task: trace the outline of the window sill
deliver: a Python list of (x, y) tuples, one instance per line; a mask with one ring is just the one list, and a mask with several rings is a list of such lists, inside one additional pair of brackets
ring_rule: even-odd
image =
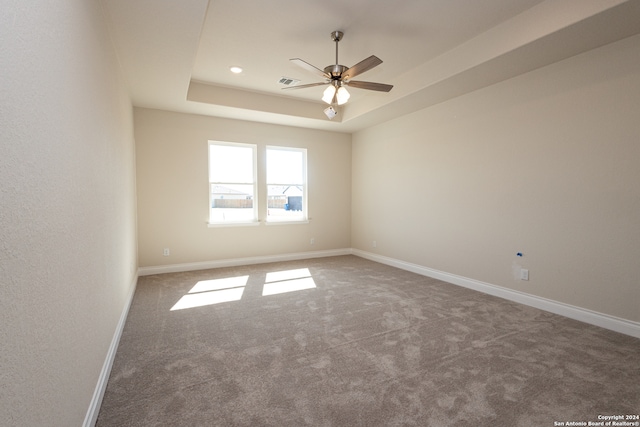
[(261, 222), (257, 221), (254, 221), (250, 222), (232, 222), (216, 223), (212, 223), (208, 222), (207, 225), (210, 228), (238, 227), (255, 226), (259, 226)]
[(275, 225), (288, 225), (303, 224), (307, 224), (311, 221), (309, 219), (306, 219), (302, 220), (296, 220), (276, 221), (267, 221), (264, 223), (268, 226)]
[(306, 224), (310, 224), (310, 219), (306, 219), (302, 220), (297, 220), (275, 221), (263, 221), (263, 220), (248, 222), (235, 222), (215, 223), (211, 223), (207, 222), (207, 227), (210, 228), (240, 227), (254, 226), (258, 226), (262, 223), (268, 226), (279, 225), (287, 225)]

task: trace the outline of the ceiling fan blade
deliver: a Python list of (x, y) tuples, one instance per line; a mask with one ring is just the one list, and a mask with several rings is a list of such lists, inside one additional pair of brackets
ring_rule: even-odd
[(291, 62), (306, 70), (311, 72), (321, 77), (327, 78), (331, 78), (331, 76), (320, 69), (314, 66), (299, 58), (290, 59)]
[(377, 91), (385, 92), (389, 92), (393, 87), (393, 85), (384, 84), (371, 82), (359, 81), (350, 81), (346, 84), (352, 87)]
[(342, 75), (342, 79), (348, 80), (375, 67), (383, 62), (383, 61), (374, 55), (372, 55), (353, 66), (346, 71)]
[(282, 90), (299, 89), (306, 88), (323, 85), (329, 84), (329, 82), (320, 82), (318, 83), (314, 83), (302, 85), (286, 87), (282, 88)]

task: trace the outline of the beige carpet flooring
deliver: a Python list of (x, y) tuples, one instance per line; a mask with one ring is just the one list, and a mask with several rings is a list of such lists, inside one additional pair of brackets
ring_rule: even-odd
[(443, 282), (353, 256), (346, 256), (140, 277), (98, 418), (97, 426), (553, 426), (557, 423), (599, 421), (598, 416), (640, 413), (640, 340)]

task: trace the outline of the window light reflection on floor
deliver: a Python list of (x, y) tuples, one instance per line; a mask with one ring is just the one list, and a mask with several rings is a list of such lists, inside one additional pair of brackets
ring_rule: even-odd
[(274, 295), (279, 294), (296, 291), (316, 288), (316, 285), (308, 268), (267, 273), (265, 282), (263, 289), (262, 296)]
[[(186, 295), (182, 296), (178, 302), (169, 310), (172, 311), (218, 304), (228, 302), (241, 301), (250, 275), (218, 279), (204, 280), (196, 283)], [(267, 273), (261, 296), (274, 295), (303, 290), (317, 288), (308, 268), (289, 270)]]
[(225, 302), (238, 301), (241, 299), (246, 285), (248, 281), (249, 275), (218, 279), (200, 281), (169, 310), (171, 311), (204, 306), (217, 304)]

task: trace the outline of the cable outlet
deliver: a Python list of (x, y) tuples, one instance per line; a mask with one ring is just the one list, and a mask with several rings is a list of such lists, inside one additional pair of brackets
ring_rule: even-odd
[(163, 251), (163, 256), (169, 256), (170, 254), (170, 249), (168, 248), (164, 248)]
[(523, 280), (528, 281), (529, 279), (529, 270), (527, 269), (522, 268), (520, 271), (520, 279)]

